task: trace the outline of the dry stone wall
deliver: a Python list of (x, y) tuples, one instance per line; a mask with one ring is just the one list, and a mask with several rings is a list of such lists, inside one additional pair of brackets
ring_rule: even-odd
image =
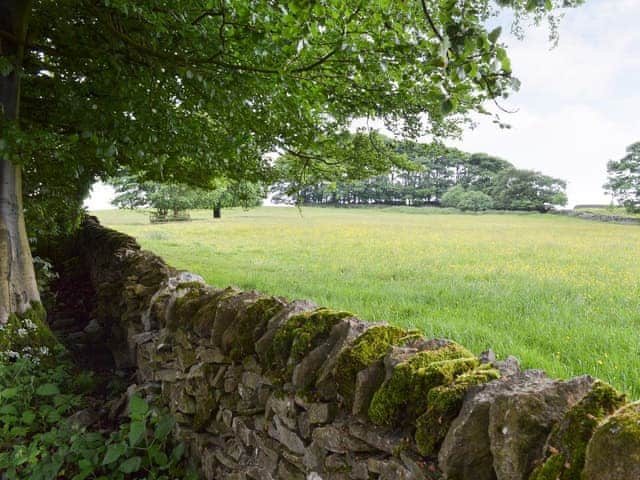
[(521, 371), (515, 358), (499, 361), (488, 351), (478, 357), (451, 340), (423, 338), (419, 333), (380, 323), (367, 323), (346, 312), (320, 308), (308, 301), (292, 301), (234, 288), (213, 289), (196, 275), (171, 269), (158, 256), (142, 251), (131, 237), (101, 227), (96, 219), (88, 217), (69, 250), (86, 270), (96, 296), (92, 322), (98, 324), (118, 366), (135, 368), (138, 391), (163, 401), (177, 419), (175, 435), (186, 442), (205, 479), (345, 479), (556, 480), (626, 480), (640, 478), (640, 408), (603, 382), (584, 376), (565, 381), (549, 379), (541, 370)]

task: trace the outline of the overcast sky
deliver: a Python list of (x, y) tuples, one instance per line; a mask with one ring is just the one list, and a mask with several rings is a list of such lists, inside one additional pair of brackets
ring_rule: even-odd
[[(546, 26), (526, 28), (526, 38), (521, 42), (505, 31), (502, 38), (508, 43), (514, 73), (522, 82), (521, 90), (501, 105), (518, 113), (501, 115), (512, 126), (509, 130), (501, 129), (484, 117), (479, 119), (477, 128), (466, 133), (461, 140), (448, 143), (469, 152), (486, 152), (508, 160), (520, 168), (533, 169), (568, 181), (569, 205), (589, 203), (607, 203), (611, 200), (603, 193), (602, 185), (606, 180), (606, 164), (608, 160), (622, 158), (627, 146), (640, 139), (640, 0), (587, 0), (586, 4), (576, 9), (568, 10), (560, 26), (559, 45), (552, 50)], [(99, 185), (87, 203), (90, 209), (108, 208), (112, 190)]]
[(466, 133), (461, 142), (450, 143), (468, 152), (486, 152), (502, 157), (520, 168), (533, 169), (568, 181), (569, 204), (607, 203), (611, 200), (604, 193), (602, 187), (606, 180), (606, 162), (624, 156), (626, 147), (640, 139), (640, 0), (588, 0), (584, 6), (567, 11), (561, 23), (559, 45), (550, 50), (547, 28), (528, 28), (525, 40), (519, 41), (509, 34), (504, 37), (508, 44), (514, 73), (523, 83), (520, 91), (501, 104), (510, 110), (518, 109), (516, 114), (503, 114), (502, 118), (512, 125), (511, 130), (501, 130), (485, 118), (476, 129)]

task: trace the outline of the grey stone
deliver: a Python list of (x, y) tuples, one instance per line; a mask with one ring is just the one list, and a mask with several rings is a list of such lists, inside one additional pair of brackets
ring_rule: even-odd
[(396, 447), (402, 442), (403, 438), (402, 434), (397, 432), (393, 433), (385, 429), (366, 423), (354, 422), (349, 425), (349, 433), (354, 437), (379, 450), (389, 454), (393, 454)]
[(351, 470), (351, 468), (347, 461), (346, 455), (336, 454), (331, 454), (326, 457), (325, 462), (325, 467), (326, 471), (331, 472), (336, 472), (348, 470)]
[(196, 357), (198, 361), (205, 363), (216, 363), (221, 364), (226, 363), (230, 363), (230, 360), (224, 355), (220, 349), (216, 347), (212, 347), (198, 346), (196, 349)]
[(640, 402), (635, 402), (620, 409), (601, 423), (594, 433), (587, 447), (585, 465), (582, 475), (585, 480), (628, 480), (640, 478)]
[(307, 470), (312, 471), (323, 471), (324, 461), (327, 454), (326, 450), (316, 441), (312, 441), (312, 443), (307, 447), (303, 456), (303, 463)]
[(566, 381), (557, 381), (551, 380), (513, 390), (507, 394), (497, 396), (490, 410), (489, 434), (494, 468), (498, 480), (527, 479), (533, 469), (535, 462), (543, 459), (545, 442), (551, 430), (562, 418), (567, 410), (587, 394), (594, 380), (587, 375)]
[(254, 480), (274, 480), (274, 477), (270, 474), (268, 470), (258, 467), (248, 467), (246, 471), (247, 477), (248, 477)]
[(317, 375), (316, 389), (320, 397), (325, 400), (333, 400), (337, 395), (337, 388), (334, 376), (334, 369), (337, 361), (342, 350), (369, 328), (370, 324), (354, 317), (350, 317), (342, 320), (332, 328), (328, 344), (332, 347), (327, 353), (327, 357), (324, 362), (318, 364), (319, 371)]
[(311, 433), (311, 427), (308, 415), (306, 411), (302, 411), (304, 412), (299, 413), (297, 417), (297, 424), (298, 430), (303, 439), (309, 440)]
[(221, 300), (218, 304), (211, 332), (211, 343), (215, 346), (221, 347), (224, 333), (235, 319), (238, 312), (245, 305), (255, 302), (260, 296), (256, 291), (246, 291)]
[(359, 452), (370, 452), (374, 449), (370, 445), (356, 438), (349, 435), (345, 428), (339, 429), (332, 425), (320, 427), (313, 430), (312, 434), (312, 438), (318, 445), (326, 450), (336, 453)]
[[(528, 473), (535, 459), (541, 457), (546, 437), (552, 427), (562, 416), (565, 411), (588, 391), (591, 380), (586, 377), (566, 382), (555, 381), (547, 378), (543, 371), (529, 370), (484, 385), (471, 388), (466, 396), (459, 416), (454, 420), (439, 452), (439, 464), (446, 478), (457, 479), (492, 480), (521, 479)], [(521, 442), (515, 438), (516, 432), (523, 435)]]
[(354, 398), (352, 408), (352, 414), (360, 417), (367, 418), (369, 407), (374, 394), (380, 387), (384, 381), (385, 377), (385, 368), (383, 360), (374, 361), (369, 367), (357, 373), (354, 394)]
[(335, 416), (337, 410), (337, 406), (332, 403), (309, 403), (306, 409), (308, 416), (309, 423), (313, 425), (320, 424), (325, 424), (333, 420)]
[(392, 459), (380, 462), (379, 467), (380, 474), (379, 479), (382, 480), (419, 480), (413, 476), (411, 472), (400, 463), (396, 460)]
[(154, 380), (163, 382), (167, 382), (171, 383), (177, 381), (177, 370), (172, 368), (173, 369), (164, 369), (156, 371), (153, 376)]
[(255, 434), (252, 429), (248, 427), (243, 418), (239, 417), (235, 417), (232, 421), (232, 430), (241, 441), (247, 447), (255, 446)]
[(286, 428), (278, 416), (273, 416), (273, 423), (268, 427), (268, 435), (283, 445), (291, 451), (300, 455), (304, 455), (305, 451), (305, 446), (303, 441), (296, 433)]
[(261, 362), (266, 362), (266, 358), (265, 355), (271, 345), (278, 330), (289, 318), (307, 311), (312, 311), (318, 307), (312, 302), (304, 300), (297, 300), (290, 303), (277, 314), (268, 321), (266, 331), (260, 339), (258, 339), (255, 345), (255, 350)]
[(267, 419), (271, 419), (272, 416), (277, 415), (284, 424), (290, 429), (296, 429), (296, 411), (293, 396), (290, 395), (280, 396), (274, 392), (269, 398), (265, 407), (265, 414)]
[(277, 478), (283, 480), (305, 480), (305, 475), (299, 470), (294, 466), (285, 460), (281, 460), (278, 466)]
[(417, 480), (427, 480), (427, 470), (428, 466), (424, 459), (416, 454), (406, 449), (405, 449), (400, 452), (400, 458), (402, 462), (406, 469), (410, 472), (411, 476), (410, 478)]
[(241, 378), (241, 383), (247, 388), (254, 390), (264, 383), (266, 379), (260, 375), (256, 373), (249, 371), (244, 371)]

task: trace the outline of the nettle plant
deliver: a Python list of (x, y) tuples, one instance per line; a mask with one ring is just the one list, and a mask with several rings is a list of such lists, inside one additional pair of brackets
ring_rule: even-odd
[(25, 478), (36, 480), (63, 478), (74, 480), (93, 479), (116, 479), (143, 478), (150, 479), (197, 478), (196, 474), (187, 468), (183, 444), (172, 441), (170, 434), (175, 423), (173, 418), (158, 408), (151, 405), (138, 396), (131, 397), (128, 406), (128, 419), (112, 431), (89, 431), (72, 420), (72, 415), (85, 407), (95, 383), (90, 373), (73, 371), (72, 365), (62, 361), (52, 368), (45, 368), (33, 358), (22, 357), (17, 359), (5, 359), (0, 362), (0, 470), (6, 480)]

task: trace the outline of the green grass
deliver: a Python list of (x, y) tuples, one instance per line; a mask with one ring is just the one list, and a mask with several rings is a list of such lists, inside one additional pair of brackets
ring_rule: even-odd
[(173, 266), (201, 274), (211, 285), (224, 286), (229, 284), (293, 298), (309, 298), (321, 305), (350, 310), (362, 318), (422, 329), (426, 335), (453, 338), (477, 352), (493, 347), (499, 356), (516, 355), (526, 367), (546, 369), (551, 376), (564, 377), (586, 373), (605, 379), (638, 399), (640, 395), (640, 346), (638, 334), (640, 327), (640, 227), (608, 224), (552, 215), (457, 215), (419, 214), (420, 209), (342, 209), (308, 208), (301, 210), (274, 207), (251, 210), (224, 210), (222, 220), (212, 221), (209, 212), (193, 212), (194, 222), (150, 225), (144, 212), (97, 212), (104, 224), (135, 236), (144, 248), (155, 251)]

